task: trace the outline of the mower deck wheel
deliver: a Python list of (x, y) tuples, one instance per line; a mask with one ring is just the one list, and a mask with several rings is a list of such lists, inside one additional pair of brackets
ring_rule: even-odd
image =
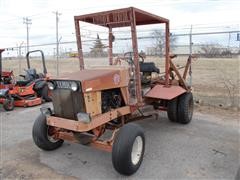
[(12, 98), (8, 98), (4, 100), (6, 101), (3, 102), (3, 108), (7, 111), (12, 111), (14, 108), (14, 99)]

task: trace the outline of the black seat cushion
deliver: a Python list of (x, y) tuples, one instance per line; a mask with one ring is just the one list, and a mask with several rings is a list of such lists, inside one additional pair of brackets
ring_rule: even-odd
[(37, 69), (27, 69), (26, 72), (25, 78), (23, 79), (28, 80), (33, 80), (39, 78), (37, 73), (36, 70)]
[(21, 86), (26, 86), (33, 80), (19, 80), (21, 81), (17, 81), (16, 84), (16, 85)]
[(139, 66), (140, 64), (140, 72), (144, 72), (142, 73), (147, 72), (153, 72), (160, 73), (159, 67), (158, 69), (155, 65), (155, 63), (151, 62), (140, 62)]

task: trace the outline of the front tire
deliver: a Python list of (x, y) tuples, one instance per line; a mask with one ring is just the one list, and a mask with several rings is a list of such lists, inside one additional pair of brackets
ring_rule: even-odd
[(115, 170), (121, 174), (126, 175), (131, 175), (135, 173), (137, 171), (140, 166), (142, 162), (145, 148), (145, 138), (143, 130), (139, 125), (133, 123), (129, 123), (129, 124), (124, 125), (119, 131), (114, 141), (112, 153), (112, 162), (115, 169)]
[(44, 150), (49, 151), (54, 150), (58, 148), (62, 145), (64, 141), (60, 139), (55, 139), (51, 136), (50, 131), (52, 127), (47, 125), (46, 122), (46, 116), (42, 114), (40, 114), (35, 121), (33, 126), (32, 133), (34, 143), (41, 149)]

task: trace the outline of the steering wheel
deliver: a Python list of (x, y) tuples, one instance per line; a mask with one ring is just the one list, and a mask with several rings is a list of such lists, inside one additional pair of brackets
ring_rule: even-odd
[[(125, 55), (122, 56), (118, 56), (115, 60), (114, 65), (120, 64), (121, 66), (121, 61), (125, 61), (129, 63), (127, 64), (134, 64), (133, 57), (133, 53), (134, 52), (130, 51), (123, 54)], [(141, 53), (138, 54), (138, 55), (140, 58), (139, 62), (143, 63), (145, 58), (145, 56)]]

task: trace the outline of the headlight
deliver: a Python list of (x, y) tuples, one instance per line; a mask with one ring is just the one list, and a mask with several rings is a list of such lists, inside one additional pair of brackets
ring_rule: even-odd
[(90, 114), (86, 113), (80, 113), (82, 112), (78, 113), (77, 112), (77, 117), (78, 121), (85, 123), (90, 123), (91, 121), (91, 119)]
[(48, 82), (47, 85), (48, 83), (48, 87), (50, 90), (54, 90), (55, 88), (55, 84), (52, 82)]
[(77, 91), (78, 89), (78, 84), (75, 82), (71, 82), (71, 88), (73, 91)]

